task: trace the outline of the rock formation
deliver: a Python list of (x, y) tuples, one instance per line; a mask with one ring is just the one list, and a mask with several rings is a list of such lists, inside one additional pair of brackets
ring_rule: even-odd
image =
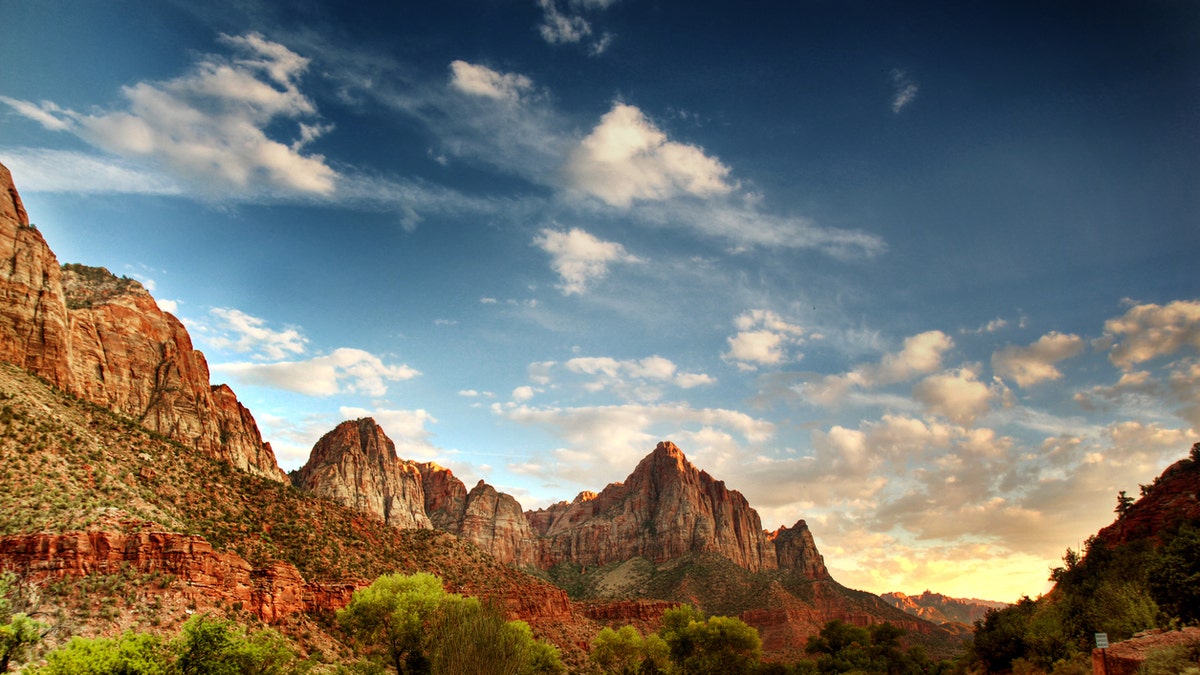
[(425, 499), (418, 465), (397, 458), (394, 444), (372, 418), (344, 422), (321, 438), (314, 447), (308, 461), (294, 476), (294, 483), (301, 488), (328, 499), (374, 515), (389, 525), (403, 529), (428, 529), (433, 527), (424, 507)]
[(803, 521), (770, 535), (762, 529), (760, 518), (741, 494), (692, 465), (674, 443), (662, 442), (640, 463), (624, 482), (611, 484), (598, 494), (582, 493), (571, 503), (564, 502), (525, 514), (536, 532), (543, 538), (538, 566), (548, 568), (565, 561), (586, 565), (603, 565), (639, 557), (658, 563), (693, 553), (717, 553), (750, 571), (773, 570), (782, 566), (777, 549), (784, 553), (783, 564), (801, 571), (811, 579), (827, 577), (824, 564)]
[(146, 527), (130, 533), (106, 531), (25, 534), (0, 538), (0, 568), (17, 572), (24, 578), (41, 581), (100, 574), (115, 574), (130, 568), (142, 574), (160, 573), (174, 577), (171, 588), (189, 601), (208, 607), (239, 603), (265, 622), (274, 623), (299, 612), (331, 611), (344, 607), (359, 583), (310, 583), (289, 563), (277, 561), (257, 570), (236, 553), (215, 551), (209, 542), (198, 536), (160, 531), (147, 523)]
[(937, 624), (952, 622), (970, 625), (975, 621), (983, 618), (990, 609), (1007, 607), (1007, 603), (970, 599), (953, 598), (927, 590), (919, 596), (911, 596), (898, 592), (885, 593), (880, 596), (887, 603), (910, 614)]
[(30, 223), (8, 170), (0, 164), (0, 359), (20, 366), (75, 395), (138, 421), (145, 427), (231, 463), (241, 469), (279, 481), (286, 481), (269, 445), (263, 441), (251, 414), (240, 404), (228, 386), (210, 386), (208, 365), (202, 353), (194, 349), (185, 327), (172, 315), (162, 311), (138, 281), (117, 278), (104, 269), (73, 265), (61, 267), (40, 233)]

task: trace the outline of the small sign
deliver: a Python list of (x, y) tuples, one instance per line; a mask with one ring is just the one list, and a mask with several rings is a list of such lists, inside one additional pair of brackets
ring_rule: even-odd
[(1095, 637), (1096, 647), (1100, 649), (1105, 649), (1109, 648), (1109, 643), (1107, 633), (1095, 633)]

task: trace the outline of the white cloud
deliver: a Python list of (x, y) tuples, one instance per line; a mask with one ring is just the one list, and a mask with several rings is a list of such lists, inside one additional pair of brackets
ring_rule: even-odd
[(763, 443), (775, 435), (775, 424), (732, 410), (663, 404), (569, 407), (493, 407), (494, 411), (517, 423), (541, 428), (560, 437), (567, 445), (552, 452), (554, 460), (548, 472), (593, 490), (596, 485), (624, 478), (640, 458), (652, 451), (658, 441), (714, 429), (737, 435), (748, 443)]
[(893, 69), (891, 73), (891, 79), (893, 87), (893, 94), (891, 105), (893, 113), (899, 113), (915, 99), (918, 92), (918, 87), (907, 72), (901, 69)]
[(804, 332), (802, 327), (786, 322), (777, 314), (768, 310), (754, 309), (746, 312), (735, 319), (734, 324), (739, 331), (736, 335), (727, 339), (730, 349), (722, 355), (723, 359), (734, 362), (742, 370), (754, 370), (761, 366), (781, 364), (791, 359), (789, 348), (801, 345)]
[(162, 311), (174, 314), (178, 314), (178, 301), (165, 299), (156, 298), (155, 301), (158, 306)]
[(254, 363), (242, 362), (215, 364), (210, 369), (215, 373), (220, 373), (246, 385), (272, 387), (311, 396), (328, 396), (340, 393), (359, 393), (371, 396), (384, 396), (388, 390), (386, 382), (405, 381), (421, 374), (407, 365), (387, 365), (378, 357), (363, 350), (351, 348), (338, 348), (329, 354), (302, 361), (283, 361), (272, 363)]
[(595, 197), (612, 206), (628, 207), (636, 200), (663, 200), (680, 195), (707, 197), (729, 193), (735, 186), (726, 180), (730, 170), (718, 160), (708, 156), (698, 147), (671, 141), (637, 107), (617, 102), (587, 137), (570, 153), (564, 170), (570, 188)]
[[(6, 98), (2, 102), (49, 128), (68, 131), (100, 149), (126, 158), (157, 161), (210, 196), (277, 191), (326, 195), (332, 193), (337, 176), (320, 155), (301, 153), (302, 147), (330, 127), (299, 122), (317, 114), (312, 102), (298, 90), (298, 82), (308, 65), (308, 60), (254, 33), (242, 36), (222, 36), (221, 41), (239, 55), (233, 59), (210, 55), (201, 58), (190, 73), (162, 82), (141, 82), (122, 88), (126, 109), (80, 113), (46, 102), (40, 105)], [(296, 122), (297, 138), (288, 144), (268, 137), (267, 130), (288, 121)]]
[(511, 393), (511, 397), (514, 402), (523, 403), (533, 398), (536, 392), (536, 390), (531, 386), (526, 385), (515, 388)]
[(808, 401), (824, 405), (837, 405), (854, 389), (869, 390), (878, 387), (906, 381), (914, 377), (935, 372), (941, 368), (942, 356), (954, 346), (953, 340), (941, 331), (934, 330), (907, 337), (900, 351), (884, 355), (878, 363), (863, 364), (844, 374), (828, 375), (800, 385), (799, 390)]
[(209, 311), (215, 322), (190, 322), (198, 338), (212, 347), (242, 353), (251, 353), (256, 360), (281, 360), (290, 354), (303, 354), (307, 341), (296, 327), (279, 330), (268, 328), (266, 320), (232, 308), (214, 308)]
[(1124, 370), (1128, 370), (1141, 363), (1172, 354), (1188, 346), (1200, 351), (1200, 300), (1175, 301), (1163, 306), (1155, 304), (1144, 304), (1132, 306), (1123, 316), (1108, 320), (1105, 324), (1105, 339), (1113, 342), (1109, 358), (1113, 364)]
[(931, 412), (945, 417), (958, 424), (969, 426), (979, 417), (989, 411), (991, 402), (995, 394), (988, 386), (978, 380), (976, 372), (969, 368), (962, 368), (933, 375), (924, 379), (913, 387), (913, 397), (922, 404)]
[(573, 228), (565, 232), (548, 228), (543, 230), (534, 238), (533, 243), (551, 256), (551, 267), (564, 282), (558, 286), (565, 295), (581, 294), (591, 282), (604, 277), (607, 273), (609, 265), (615, 263), (640, 263), (640, 259), (626, 252), (625, 248), (619, 243), (604, 241), (578, 228)]
[(1052, 332), (1043, 336), (1028, 347), (1008, 346), (992, 355), (992, 368), (997, 375), (1014, 380), (1020, 387), (1027, 387), (1040, 382), (1059, 379), (1063, 374), (1053, 365), (1060, 361), (1074, 357), (1081, 353), (1086, 345), (1080, 336)]
[(519, 101), (523, 93), (532, 88), (532, 81), (524, 75), (508, 73), (500, 73), (484, 66), (471, 64), (461, 60), (456, 60), (451, 63), (451, 87), (468, 94), (504, 101), (513, 102)]
[[(582, 386), (588, 392), (612, 391), (626, 399), (647, 402), (658, 400), (663, 393), (659, 386), (670, 385), (685, 389), (716, 383), (715, 378), (703, 373), (679, 372), (676, 364), (668, 359), (656, 355), (647, 358), (631, 360), (620, 360), (609, 357), (578, 357), (567, 361), (562, 365), (569, 373), (588, 376), (587, 380)], [(551, 383), (555, 362), (539, 364), (539, 381), (544, 384)]]

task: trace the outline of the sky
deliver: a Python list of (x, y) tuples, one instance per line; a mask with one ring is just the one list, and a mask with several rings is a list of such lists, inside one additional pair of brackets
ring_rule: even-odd
[(97, 265), (140, 281), (186, 325), (217, 381), (231, 384), (288, 471), (303, 465), (316, 439), (345, 419), (374, 416), (406, 459), (444, 464), (471, 486), (482, 478), (532, 510), (623, 479), (660, 440), (673, 440), (696, 465), (745, 495), (770, 531), (805, 518), (835, 579), (852, 588), (1010, 600), (1047, 591), (1048, 569), (1112, 518), (1118, 490), (1135, 495), (1200, 437), (1200, 4), (1188, 2), (731, 2), (642, 0), (233, 1), (7, 0), (0, 2), (0, 161), (10, 168), (31, 217), (61, 261)]

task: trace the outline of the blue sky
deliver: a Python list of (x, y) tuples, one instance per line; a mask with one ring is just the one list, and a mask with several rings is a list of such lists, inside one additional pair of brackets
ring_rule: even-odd
[(1110, 519), (1118, 490), (1136, 492), (1200, 438), (1200, 226), (1200, 6), (1185, 2), (733, 3), (636, 0), (494, 0), (391, 3), (99, 2), (8, 0), (0, 5), (0, 160), (12, 170), (29, 212), (61, 260), (102, 266), (140, 280), (189, 328), (217, 380), (230, 383), (255, 416), (285, 470), (302, 465), (313, 442), (343, 419), (374, 415), (408, 459), (439, 461), (471, 483), (482, 477), (533, 509), (623, 479), (660, 439), (673, 439), (695, 463), (746, 495), (770, 530), (806, 518), (836, 578), (853, 587), (1006, 599), (1045, 591), (1048, 566)]

